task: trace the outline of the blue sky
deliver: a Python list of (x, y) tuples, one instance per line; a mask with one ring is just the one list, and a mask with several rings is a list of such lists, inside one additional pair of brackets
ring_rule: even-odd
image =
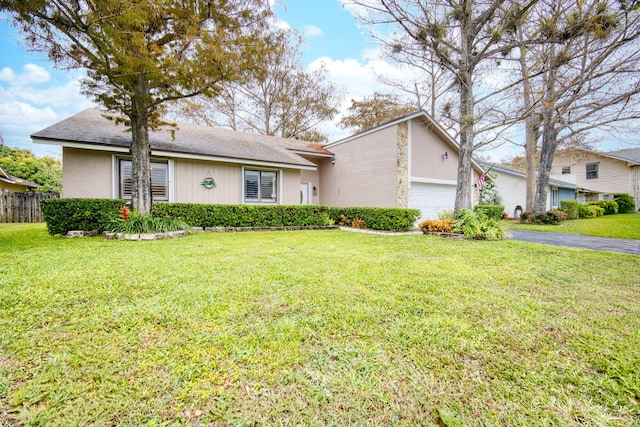
[[(81, 94), (77, 80), (83, 75), (81, 71), (63, 71), (54, 69), (44, 53), (27, 53), (23, 46), (18, 45), (20, 37), (7, 21), (7, 16), (0, 15), (0, 103), (0, 128), (7, 146), (31, 149), (38, 156), (50, 155), (60, 156), (60, 148), (31, 143), (30, 134), (93, 105), (91, 101)], [(352, 98), (361, 99), (377, 90), (386, 90), (376, 79), (375, 74), (399, 75), (398, 67), (378, 57), (375, 43), (367, 36), (367, 29), (359, 26), (349, 10), (342, 6), (342, 0), (283, 0), (276, 3), (275, 10), (284, 25), (301, 31), (306, 35), (307, 49), (303, 57), (305, 64), (310, 70), (323, 64), (329, 72), (329, 78), (344, 91), (343, 111), (349, 105)], [(333, 123), (325, 126), (320, 130), (328, 135), (331, 142), (347, 135)], [(493, 157), (497, 158), (518, 153), (520, 149), (503, 149)]]

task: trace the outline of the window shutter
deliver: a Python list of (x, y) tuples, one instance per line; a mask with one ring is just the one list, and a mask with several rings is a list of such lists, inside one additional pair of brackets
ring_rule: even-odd
[(255, 171), (245, 170), (245, 200), (258, 201), (259, 197), (258, 191), (260, 178), (260, 171)]
[(276, 176), (275, 172), (267, 172), (263, 171), (261, 174), (260, 198), (262, 202), (275, 202), (276, 198), (276, 190), (275, 186), (276, 182)]

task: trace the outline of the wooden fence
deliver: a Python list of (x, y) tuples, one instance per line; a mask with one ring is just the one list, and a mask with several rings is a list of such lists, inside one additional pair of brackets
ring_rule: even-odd
[(40, 200), (48, 198), (57, 198), (61, 196), (56, 193), (15, 192), (0, 192), (0, 223), (5, 222), (42, 222), (43, 220), (40, 208)]

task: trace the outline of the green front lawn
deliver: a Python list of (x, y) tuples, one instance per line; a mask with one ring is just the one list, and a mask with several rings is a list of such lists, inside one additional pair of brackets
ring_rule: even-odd
[(147, 242), (119, 242), (99, 238), (66, 239), (47, 236), (44, 225), (0, 225), (0, 425), (355, 425), (637, 425), (640, 412), (640, 257), (506, 241), (496, 242), (453, 240), (421, 235), (389, 236), (333, 231), (205, 233), (178, 239)]
[(634, 239), (640, 239), (640, 214), (617, 214), (613, 215), (607, 215), (595, 218), (570, 220), (558, 225), (544, 225), (520, 224), (519, 221), (506, 221), (507, 227), (512, 228), (540, 231), (544, 231), (585, 235), (603, 237)]

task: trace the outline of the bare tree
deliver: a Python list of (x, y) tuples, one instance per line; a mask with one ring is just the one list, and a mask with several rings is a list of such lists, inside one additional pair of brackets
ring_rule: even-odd
[[(597, 0), (567, 2), (544, 1), (540, 3), (529, 21), (520, 27), (518, 33), (521, 43), (519, 62), (522, 71), (524, 113), (526, 128), (525, 154), (527, 159), (527, 209), (536, 212), (545, 210), (549, 177), (556, 149), (564, 143), (580, 137), (593, 130), (612, 131), (640, 118), (640, 16), (638, 6), (627, 7), (625, 3), (607, 3)], [(524, 40), (538, 38), (540, 42), (528, 49), (524, 49)], [(541, 150), (537, 155), (538, 142)]]
[[(504, 87), (484, 88), (482, 92), (477, 91), (483, 69), (487, 70), (490, 62), (512, 46), (504, 36), (514, 30), (514, 25), (537, 1), (529, 0), (522, 3), (509, 0), (352, 0), (346, 3), (355, 8), (361, 22), (395, 28), (400, 32), (387, 40), (396, 52), (407, 50), (421, 58), (418, 64), (424, 64), (430, 54), (451, 75), (452, 85), (458, 92), (458, 112), (455, 116), (459, 130), (460, 153), (458, 166), (455, 210), (472, 208), (472, 153), (480, 144), (474, 144), (478, 124), (483, 120), (486, 124), (484, 132), (499, 132), (507, 116), (504, 112), (505, 105), (500, 101), (490, 101), (495, 95), (504, 91)], [(492, 105), (483, 109), (484, 117), (478, 115), (477, 106), (488, 103)]]
[(258, 54), (260, 59), (243, 81), (231, 81), (223, 84), (223, 89), (216, 98), (199, 97), (181, 103), (182, 113), (195, 120), (209, 125), (229, 127), (235, 130), (253, 132), (290, 138), (319, 140), (324, 137), (316, 130), (320, 124), (332, 119), (337, 113), (340, 100), (340, 92), (328, 79), (326, 69), (320, 68), (312, 71), (304, 70), (301, 59), (305, 45), (302, 36), (289, 30), (271, 31), (268, 42)]

